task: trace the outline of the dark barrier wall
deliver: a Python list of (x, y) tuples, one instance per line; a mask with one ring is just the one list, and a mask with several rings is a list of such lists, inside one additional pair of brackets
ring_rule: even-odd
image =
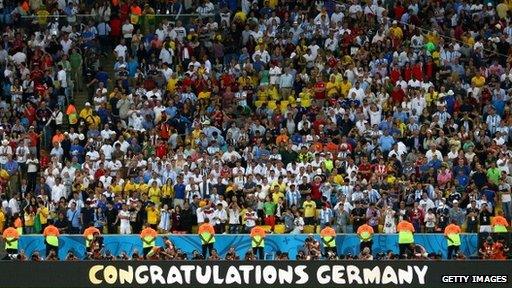
[[(294, 259), (297, 252), (303, 245), (307, 235), (289, 235), (267, 235), (265, 243), (265, 252), (270, 259), (277, 251), (288, 252), (290, 259)], [(142, 252), (142, 244), (140, 238), (136, 235), (104, 235), (105, 249), (110, 251), (114, 255), (118, 255), (123, 251), (129, 254), (135, 249)], [(236, 247), (238, 255), (243, 255), (251, 246), (250, 236), (246, 235), (216, 235), (215, 247), (221, 255), (225, 254), (229, 247)], [(446, 258), (447, 242), (443, 235), (435, 234), (416, 234), (415, 239), (416, 243), (425, 247), (428, 252), (442, 253)], [(85, 253), (84, 238), (80, 236), (70, 236), (66, 235), (60, 237), (60, 244), (59, 256), (62, 260), (71, 249), (78, 257), (83, 258)], [(373, 249), (374, 253), (385, 252), (389, 249), (398, 254), (398, 235), (375, 234)], [(336, 241), (339, 254), (346, 254), (350, 253), (354, 255), (359, 253), (359, 238), (353, 234), (343, 234), (337, 236)], [(170, 239), (185, 252), (190, 253), (194, 250), (201, 250), (200, 240), (197, 235), (171, 235)], [(45, 249), (43, 236), (21, 236), (20, 247), (29, 256), (34, 250), (43, 253)], [(461, 234), (461, 249), (466, 256), (477, 255), (478, 238), (477, 234)], [(162, 238), (157, 239), (157, 245), (163, 245)]]
[(395, 284), (401, 287), (510, 287), (512, 262), (465, 261), (461, 262), (443, 261), (393, 261), (319, 261), (305, 262), (299, 261), (249, 262), (241, 261), (233, 262), (219, 261), (207, 262), (203, 261), (159, 262), (142, 261), (95, 262), (78, 261), (80, 262), (24, 262), (0, 262), (1, 287), (168, 287), (237, 287), (258, 285), (258, 287), (337, 287), (390, 287)]

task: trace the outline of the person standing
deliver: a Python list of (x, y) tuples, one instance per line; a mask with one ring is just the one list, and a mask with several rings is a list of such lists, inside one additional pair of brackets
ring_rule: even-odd
[(19, 253), (18, 252), (18, 241), (20, 236), (17, 230), (13, 227), (8, 227), (8, 228), (4, 230), (2, 236), (5, 242), (5, 250), (7, 254), (6, 258), (7, 260), (11, 259), (11, 255)]
[(374, 229), (369, 225), (367, 224), (361, 224), (363, 225), (359, 226), (356, 232), (361, 241), (360, 246), (360, 251), (364, 251), (362, 250), (366, 247), (370, 249), (370, 253), (372, 252), (373, 238)]
[[(128, 206), (125, 204), (123, 204), (122, 209), (118, 214), (117, 219), (120, 223), (120, 229), (119, 233), (122, 234), (131, 234), (130, 216), (130, 212), (128, 210)], [(117, 222), (113, 224), (115, 224), (118, 222), (116, 221)]]
[(95, 227), (91, 225), (87, 228), (84, 231), (83, 235), (85, 239), (85, 243), (86, 249), (87, 252), (91, 252), (91, 245), (95, 237), (95, 235), (100, 235), (100, 230)]
[(455, 223), (457, 222), (452, 221), (452, 223), (447, 226), (444, 231), (445, 238), (447, 239), (447, 244), (448, 248), (447, 255), (447, 259), (452, 259), (452, 255), (457, 254), (459, 250), (461, 243), (460, 234), (462, 231), (460, 227)]
[(400, 258), (405, 258), (405, 256), (409, 253), (407, 252), (411, 252), (411, 247), (414, 243), (414, 237), (413, 233), (415, 232), (414, 226), (409, 222), (407, 220), (403, 220), (398, 223), (397, 227), (399, 248)]
[(506, 233), (508, 232), (507, 228), (509, 224), (508, 223), (506, 219), (506, 218), (501, 215), (497, 215), (491, 220), (491, 224), (492, 230), (494, 233)]
[(212, 254), (213, 246), (215, 242), (215, 231), (213, 225), (208, 222), (210, 222), (208, 217), (205, 217), (204, 222), (198, 229), (198, 234), (201, 240), (202, 248), (202, 254), (205, 260), (206, 258), (207, 260), (207, 252), (209, 252), (211, 257)]
[(157, 231), (151, 227), (148, 223), (146, 223), (145, 228), (141, 231), (140, 236), (142, 241), (143, 247), (143, 252), (144, 258), (146, 258), (148, 254), (156, 245), (156, 238), (158, 235)]
[(44, 229), (43, 234), (45, 236), (46, 252), (46, 256), (50, 255), (51, 251), (52, 251), (57, 255), (58, 255), (59, 243), (59, 239), (60, 233), (58, 229), (58, 228), (53, 225), (53, 221), (49, 220), (48, 221), (48, 226)]
[(264, 259), (264, 255), (265, 239), (266, 234), (265, 230), (261, 227), (260, 226), (256, 226), (251, 229), (250, 234), (252, 247), (254, 255), (259, 255), (259, 259), (262, 260)]
[(337, 255), (336, 244), (336, 231), (332, 228), (330, 224), (326, 224), (324, 228), (320, 231), (320, 234), (325, 251), (325, 255), (326, 255), (330, 252), (334, 253), (334, 255)]

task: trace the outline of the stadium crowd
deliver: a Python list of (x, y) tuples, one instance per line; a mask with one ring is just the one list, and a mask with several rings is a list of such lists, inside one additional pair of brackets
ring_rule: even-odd
[[(24, 234), (38, 234), (51, 222), (63, 233), (78, 234), (92, 224), (104, 233), (139, 234), (146, 222), (161, 233), (192, 233), (208, 218), (217, 233), (247, 233), (257, 225), (265, 225), (275, 233), (313, 233), (331, 224), (338, 233), (352, 233), (365, 223), (377, 233), (396, 233), (397, 224), (404, 219), (412, 223), (416, 232), (441, 233), (452, 221), (468, 232), (491, 232), (491, 219), (498, 214), (511, 221), (512, 118), (510, 104), (512, 81), (512, 24), (510, 14), (512, 1), (435, 1), (353, 0), (346, 3), (331, 0), (199, 1), (5, 1), (0, 2), (2, 37), (0, 48), (1, 90), (0, 115), (0, 145), (1, 191), (0, 231), (9, 226), (20, 227)], [(195, 17), (161, 16), (194, 12)], [(80, 97), (86, 97), (85, 105), (78, 105)]]

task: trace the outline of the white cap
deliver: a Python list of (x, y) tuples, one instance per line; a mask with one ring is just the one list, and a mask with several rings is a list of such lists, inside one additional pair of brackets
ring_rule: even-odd
[(453, 203), (454, 204), (459, 203), (459, 201), (458, 200), (454, 200)]
[(90, 102), (86, 102), (85, 105), (86, 106), (91, 106)]

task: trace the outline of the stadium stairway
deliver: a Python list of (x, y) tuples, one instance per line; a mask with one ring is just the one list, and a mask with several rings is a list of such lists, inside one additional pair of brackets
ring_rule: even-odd
[[(113, 75), (115, 75), (114, 68), (115, 60), (113, 56), (111, 55), (102, 55), (100, 58), (100, 62), (102, 66), (109, 75), (111, 77), (108, 79), (113, 79)], [(78, 111), (82, 111), (81, 110), (85, 105), (85, 104), (88, 100), (89, 95), (87, 95), (87, 89), (83, 89), (83, 90), (75, 94), (75, 98), (74, 96), (76, 106)], [(109, 93), (112, 90), (114, 82), (110, 81), (109, 81), (108, 85), (108, 89)], [(83, 81), (85, 87), (85, 81)]]

